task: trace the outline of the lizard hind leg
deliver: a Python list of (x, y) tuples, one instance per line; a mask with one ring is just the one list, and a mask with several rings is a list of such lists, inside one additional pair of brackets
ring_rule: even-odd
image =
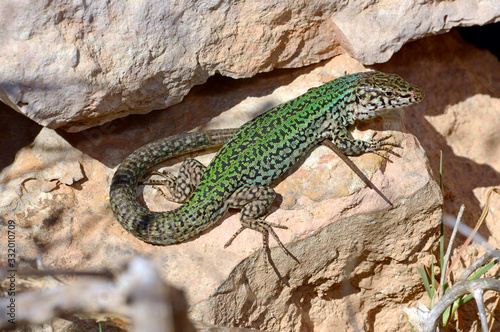
[[(190, 158), (186, 158), (183, 162), (179, 170), (177, 177), (168, 172), (161, 172), (153, 171), (146, 174), (153, 175), (163, 176), (164, 180), (150, 180), (141, 182), (142, 185), (153, 185), (167, 200), (182, 204), (191, 194), (198, 185), (202, 176), (206, 169), (206, 167), (197, 160)], [(161, 185), (166, 186), (170, 194), (169, 198), (158, 186)]]
[(225, 243), (224, 248), (228, 247), (232, 242), (244, 229), (248, 228), (262, 233), (263, 239), (263, 255), (266, 274), (268, 270), (267, 265), (269, 262), (268, 252), (269, 248), (268, 244), (269, 232), (286, 254), (289, 255), (289, 253), (273, 229), (273, 227), (287, 229), (286, 226), (265, 221), (264, 218), (267, 214), (270, 207), (275, 199), (276, 195), (274, 189), (264, 186), (250, 186), (246, 187), (242, 187), (235, 191), (230, 197), (227, 202), (228, 206), (234, 208), (242, 208), (240, 215), (240, 220), (242, 227)]

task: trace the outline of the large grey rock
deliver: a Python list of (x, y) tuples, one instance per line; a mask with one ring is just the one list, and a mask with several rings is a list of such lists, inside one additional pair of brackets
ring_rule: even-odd
[(77, 131), (130, 114), (142, 114), (180, 102), (193, 86), (204, 82), (215, 73), (236, 78), (247, 77), (276, 68), (300, 67), (348, 52), (365, 64), (385, 61), (406, 42), (430, 34), (443, 32), (459, 25), (485, 24), (499, 19), (500, 7), (499, 1), (454, 1), (450, 2), (376, 1), (366, 7), (365, 2), (316, 1), (300, 2), (271, 0), (267, 1), (184, 1), (111, 2), (102, 0), (74, 2), (5, 0), (0, 3), (0, 44), (0, 100), (37, 122), (50, 128), (64, 127), (67, 131)]

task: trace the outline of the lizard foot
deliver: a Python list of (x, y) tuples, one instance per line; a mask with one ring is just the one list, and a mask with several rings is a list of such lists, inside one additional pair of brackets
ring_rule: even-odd
[(387, 141), (388, 137), (389, 138), (393, 136), (391, 134), (375, 139), (373, 137), (375, 134), (375, 132), (372, 136), (371, 140), (365, 142), (367, 146), (365, 152), (371, 152), (389, 161), (390, 161), (389, 157), (385, 154), (383, 154), (379, 152), (380, 150), (385, 151), (394, 155), (398, 157), (401, 157), (398, 153), (394, 152), (394, 151), (391, 147), (387, 147), (387, 145), (395, 147), (401, 147), (398, 143)]
[(227, 248), (233, 241), (244, 229), (249, 228), (261, 232), (263, 236), (263, 255), (265, 268), (265, 272), (268, 273), (268, 263), (271, 264), (268, 255), (268, 251), (270, 250), (268, 242), (269, 234), (270, 233), (276, 241), (287, 256), (290, 256), (290, 254), (273, 229), (273, 227), (284, 229), (288, 229), (286, 226), (268, 222), (262, 219), (257, 219), (249, 222), (247, 226), (242, 226), (238, 231), (234, 233), (230, 239), (225, 243), (224, 248)]

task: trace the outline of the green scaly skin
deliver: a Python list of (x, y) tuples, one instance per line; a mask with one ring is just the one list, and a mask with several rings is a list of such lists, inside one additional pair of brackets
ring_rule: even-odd
[[(299, 97), (277, 106), (251, 120), (238, 129), (226, 129), (183, 134), (165, 138), (140, 148), (127, 157), (120, 165), (114, 175), (110, 190), (111, 207), (117, 219), (124, 228), (139, 239), (154, 244), (169, 245), (185, 241), (215, 224), (230, 207), (242, 208), (240, 216), (242, 227), (228, 242), (226, 246), (246, 227), (262, 232), (266, 250), (268, 234), (271, 233), (283, 248), (272, 227), (285, 227), (266, 222), (262, 218), (267, 212), (275, 197), (275, 191), (268, 186), (300, 160), (305, 154), (324, 140), (329, 139), (347, 155), (355, 155), (380, 150), (393, 151), (383, 145), (396, 145), (385, 141), (386, 137), (368, 142), (351, 138), (346, 128), (357, 120), (365, 120), (379, 115), (383, 110), (403, 107), (420, 102), (425, 97), (421, 89), (406, 82), (398, 76), (375, 72), (364, 72), (345, 76), (308, 91)], [(136, 188), (141, 177), (153, 166), (177, 155), (216, 146), (224, 145), (206, 168), (195, 163), (182, 168), (177, 179), (169, 174), (165, 175), (168, 188), (176, 200), (185, 203), (174, 211), (153, 212), (139, 204), (136, 198)], [(200, 175), (196, 179), (191, 175), (193, 171)], [(264, 249), (265, 263), (268, 257)]]

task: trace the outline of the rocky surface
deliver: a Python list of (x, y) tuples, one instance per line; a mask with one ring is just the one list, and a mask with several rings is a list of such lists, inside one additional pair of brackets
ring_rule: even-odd
[[(500, 64), (498, 58), (486, 51), (478, 49), (464, 42), (458, 33), (454, 32), (443, 36), (428, 38), (409, 44), (408, 48), (420, 53), (418, 57), (413, 57), (410, 52), (400, 52), (388, 63), (374, 66), (376, 70), (397, 72), (403, 75), (412, 75), (417, 85), (421, 86), (427, 92), (425, 102), (414, 106), (415, 112), (406, 112), (405, 124), (408, 130), (418, 137), (427, 154), (431, 167), (437, 176), (439, 168), (440, 151), (443, 155), (443, 173), (445, 208), (446, 213), (456, 216), (461, 204), (465, 204), (465, 222), (473, 227), (480, 216), (489, 188), (500, 186), (500, 138), (498, 130), (500, 123)], [(500, 247), (499, 207), (500, 201), (495, 194), (492, 198), (492, 207), (485, 224), (479, 229), (494, 247)]]
[[(273, 267), (267, 274), (263, 271), (260, 234), (248, 230), (242, 233), (229, 248), (223, 249), (223, 243), (239, 228), (238, 213), (230, 214), (216, 227), (193, 240), (176, 246), (162, 247), (145, 244), (126, 233), (114, 219), (109, 207), (108, 190), (113, 169), (128, 153), (152, 140), (184, 131), (237, 126), (274, 105), (299, 95), (309, 88), (350, 72), (363, 70), (362, 64), (348, 56), (339, 56), (328, 62), (298, 70), (281, 70), (242, 80), (215, 77), (191, 92), (181, 104), (144, 116), (132, 116), (77, 133), (46, 129), (33, 124), (22, 133), (11, 129), (24, 120), (14, 113), (5, 116), (3, 146), (14, 147), (3, 151), (0, 160), (10, 160), (0, 174), (0, 206), (1, 226), (9, 219), (16, 221), (16, 242), (20, 261), (30, 263), (39, 254), (47, 269), (99, 270), (116, 268), (136, 255), (146, 256), (156, 263), (166, 280), (184, 289), (191, 307), (191, 317), (216, 325), (248, 327), (261, 330), (300, 331), (362, 330), (373, 331), (410, 331), (400, 305), (411, 306), (416, 299), (425, 298), (415, 267), (427, 264), (439, 233), (440, 193), (435, 182), (439, 150), (443, 150), (445, 163), (445, 211), (454, 214), (458, 203), (465, 203), (470, 211), (469, 226), (481, 207), (487, 189), (500, 183), (498, 154), (499, 98), (498, 76), (500, 65), (495, 57), (464, 42), (454, 33), (409, 43), (386, 64), (376, 66), (377, 70), (397, 73), (425, 90), (427, 99), (403, 112), (399, 111), (358, 127), (354, 134), (363, 138), (372, 128), (381, 134), (389, 129), (404, 148), (398, 150), (403, 156), (388, 164), (372, 154), (352, 159), (394, 204), (392, 209), (362, 182), (326, 148), (319, 147), (299, 166), (274, 187), (281, 196), (267, 220), (287, 225), (290, 230), (277, 230), (294, 257), (286, 257), (271, 239)], [(498, 248), (498, 198), (493, 198), (491, 212), (480, 232)], [(142, 191), (149, 208), (161, 210), (174, 207), (150, 187)], [(206, 164), (214, 154), (207, 153), (196, 157)], [(478, 248), (472, 247), (467, 257), (477, 254)], [(5, 247), (5, 238), (0, 238), (0, 246)], [(182, 159), (165, 164), (170, 167)]]
[(466, 26), (497, 21), (500, 17), (500, 4), (495, 0), (427, 2), (383, 0), (366, 2), (354, 1), (267, 1), (263, 2), (211, 0), (178, 2), (170, 1), (127, 2), (98, 0), (89, 2), (57, 2), (3, 1), (0, 7), (1, 25), (0, 43), (5, 46), (0, 50), (0, 100), (42, 125), (52, 128), (62, 127), (73, 132), (101, 124), (128, 114), (142, 114), (178, 103), (185, 97), (193, 86), (203, 83), (216, 73), (233, 78), (248, 77), (277, 68), (297, 68), (327, 59), (339, 54), (350, 54), (364, 64), (387, 61), (404, 43), (427, 35), (445, 32), (455, 26)]
[[(431, 167), (437, 176), (439, 168), (440, 152), (443, 157), (444, 213), (456, 218), (460, 205), (465, 204), (465, 211), (462, 221), (470, 227), (474, 228), (485, 205), (488, 191), (492, 188), (500, 186), (500, 138), (498, 130), (500, 123), (500, 60), (490, 53), (463, 42), (459, 34), (455, 32), (443, 36), (427, 38), (408, 45), (409, 52), (401, 52), (395, 55), (390, 63), (373, 66), (378, 70), (386, 70), (398, 72), (402, 75), (413, 72), (415, 81), (427, 92), (425, 103), (415, 106), (416, 112), (406, 112), (405, 124), (409, 131), (418, 137), (427, 154)], [(495, 248), (500, 248), (500, 196), (493, 194), (491, 198), (489, 213), (478, 232)], [(474, 244), (466, 248), (453, 274), (455, 278), (484, 253), (484, 249)], [(477, 308), (471, 304), (462, 309), (462, 320), (465, 325), (465, 330), (472, 330), (477, 321)], [(452, 257), (456, 257), (468, 234), (459, 236), (455, 243)], [(445, 227), (445, 238), (449, 239), (451, 231), (450, 227)], [(490, 272), (489, 276), (499, 275), (499, 268)], [(420, 53), (418, 57), (413, 57), (411, 51)], [(500, 329), (500, 325), (495, 325), (492, 330)], [(488, 293), (496, 300), (497, 294)]]

